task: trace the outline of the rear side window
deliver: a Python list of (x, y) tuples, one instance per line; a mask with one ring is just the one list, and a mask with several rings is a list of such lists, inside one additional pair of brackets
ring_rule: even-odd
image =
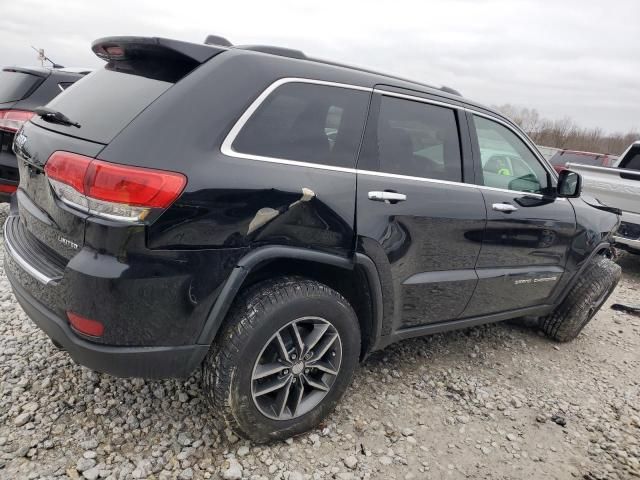
[(96, 71), (74, 83), (74, 88), (67, 89), (50, 102), (47, 106), (61, 112), (74, 122), (80, 123), (80, 128), (46, 122), (38, 117), (34, 117), (32, 121), (46, 128), (100, 143), (108, 143), (143, 110), (174, 84), (169, 82), (148, 78), (144, 76), (118, 72), (105, 68)]
[(381, 97), (378, 120), (368, 127), (366, 138), (367, 143), (363, 152), (364, 160), (367, 164), (377, 165), (381, 172), (460, 182), (462, 178), (462, 167), (458, 129), (456, 115), (453, 109), (420, 102), (385, 96)]
[(0, 71), (0, 103), (17, 101), (22, 99), (39, 83), (44, 79), (38, 76), (20, 72), (8, 71)]
[(369, 97), (368, 92), (345, 88), (306, 83), (287, 83), (278, 88), (263, 102), (246, 123), (232, 144), (232, 148), (235, 152), (265, 157), (300, 161), (349, 168), (354, 167), (357, 152), (362, 134)]

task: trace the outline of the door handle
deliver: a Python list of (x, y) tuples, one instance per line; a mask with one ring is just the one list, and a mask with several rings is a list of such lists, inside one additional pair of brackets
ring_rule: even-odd
[(370, 200), (383, 202), (388, 203), (395, 203), (403, 201), (407, 198), (405, 194), (395, 192), (383, 191), (371, 191), (367, 193)]
[(494, 203), (492, 206), (493, 210), (505, 213), (510, 213), (518, 210), (518, 208), (511, 204), (507, 203)]

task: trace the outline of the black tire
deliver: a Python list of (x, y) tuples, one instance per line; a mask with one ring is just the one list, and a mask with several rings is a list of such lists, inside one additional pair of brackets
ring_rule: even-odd
[(560, 305), (548, 316), (541, 318), (540, 325), (545, 334), (556, 341), (565, 342), (575, 339), (593, 317), (615, 289), (621, 277), (621, 267), (611, 260), (602, 256), (597, 256), (581, 275), (574, 287)]
[[(216, 412), (220, 412), (231, 429), (239, 435), (259, 443), (285, 439), (305, 432), (319, 424), (334, 408), (350, 384), (359, 360), (361, 340), (358, 320), (348, 301), (341, 295), (327, 286), (316, 281), (297, 277), (281, 277), (254, 285), (241, 294), (234, 304), (223, 328), (205, 360), (203, 370), (203, 385), (205, 393)], [(295, 418), (283, 419), (271, 419), (261, 411), (254, 393), (256, 371), (258, 360), (268, 348), (276, 334), (289, 327), (292, 321), (311, 317), (318, 318), (329, 324), (332, 332), (337, 332), (340, 349), (340, 361), (337, 373), (331, 375), (332, 383), (318, 404), (309, 411)], [(300, 381), (296, 386), (307, 385), (304, 374), (297, 377)], [(278, 379), (289, 370), (277, 374)], [(286, 411), (294, 415), (292, 408)], [(335, 350), (328, 353), (335, 355)]]

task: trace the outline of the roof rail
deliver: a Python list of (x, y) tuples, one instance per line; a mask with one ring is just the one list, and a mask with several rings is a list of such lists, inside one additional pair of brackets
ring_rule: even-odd
[(237, 46), (236, 48), (270, 54), (280, 56), (298, 59), (307, 59), (307, 56), (301, 50), (292, 49), (281, 47), (265, 45), (245, 45), (241, 46)]
[(438, 89), (444, 92), (449, 93), (453, 95), (459, 96), (461, 97), (462, 96), (460, 92), (455, 89), (452, 88), (447, 86), (443, 86)]
[(204, 44), (227, 47), (231, 47), (239, 49), (252, 51), (296, 59), (308, 60), (329, 65), (347, 68), (359, 71), (383, 76), (436, 89), (449, 94), (462, 97), (460, 92), (448, 86), (437, 87), (420, 82), (359, 67), (321, 59), (308, 57), (305, 53), (300, 50), (282, 47), (265, 45), (241, 45), (235, 46), (227, 39), (221, 36), (213, 35), (208, 35), (205, 40)]
[(207, 45), (214, 45), (228, 47), (234, 46), (233, 45), (229, 40), (224, 37), (215, 35), (208, 35), (205, 39), (204, 43)]

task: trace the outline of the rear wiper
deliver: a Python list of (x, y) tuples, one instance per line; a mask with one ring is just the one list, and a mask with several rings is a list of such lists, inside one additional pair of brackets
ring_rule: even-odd
[(34, 109), (34, 112), (44, 120), (48, 122), (53, 123), (80, 128), (81, 126), (80, 124), (71, 120), (62, 113), (53, 109), (45, 107), (38, 107)]

